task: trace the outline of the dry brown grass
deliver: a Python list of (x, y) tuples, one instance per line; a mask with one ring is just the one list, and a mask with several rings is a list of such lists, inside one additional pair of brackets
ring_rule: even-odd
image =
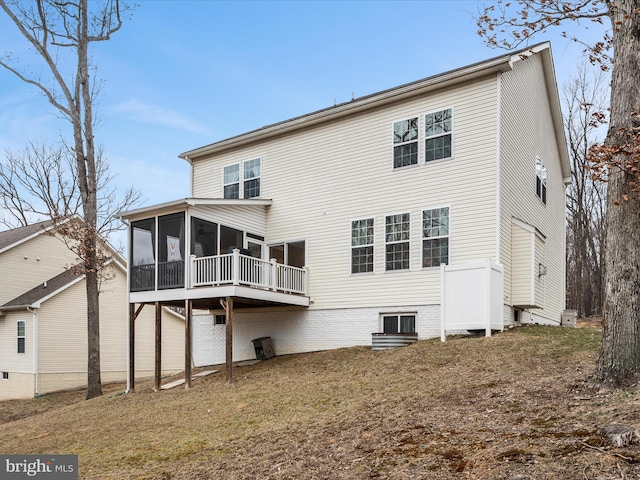
[(638, 391), (600, 392), (586, 380), (595, 363), (600, 335), (598, 328), (566, 329), (528, 326), (488, 338), (453, 338), (443, 345), (435, 339), (392, 351), (373, 352), (367, 346), (283, 357), (236, 369), (236, 383), (227, 386), (222, 373), (196, 380), (190, 392), (180, 388), (154, 393), (146, 383), (134, 394), (111, 394), (89, 401), (81, 401), (82, 391), (74, 400), (64, 396), (57, 406), (53, 394), (45, 409), (39, 399), (20, 403), (25, 418), (13, 420), (0, 403), (0, 444), (4, 453), (58, 453), (79, 454), (81, 479), (459, 479), (600, 479), (640, 478), (640, 454), (634, 447), (616, 448), (607, 445), (595, 433), (598, 427), (614, 423), (640, 425), (640, 407)]

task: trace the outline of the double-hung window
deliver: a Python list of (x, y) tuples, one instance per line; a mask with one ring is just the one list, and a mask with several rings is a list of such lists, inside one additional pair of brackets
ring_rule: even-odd
[(423, 267), (435, 267), (441, 264), (448, 264), (449, 258), (449, 207), (443, 207), (423, 211), (422, 230), (423, 241), (422, 250), (422, 255)]
[(369, 219), (355, 220), (351, 222), (351, 273), (374, 272), (374, 218), (367, 218)]
[(431, 113), (425, 115), (425, 162), (452, 157), (452, 109), (446, 109)]
[(383, 329), (383, 333), (415, 333), (415, 314), (398, 314), (388, 315), (386, 314), (382, 316)]
[(547, 191), (547, 171), (545, 166), (541, 159), (536, 155), (536, 194), (542, 203), (546, 205)]
[(410, 213), (399, 214), (386, 216), (385, 223), (385, 270), (404, 270), (409, 269), (410, 263)]
[(418, 164), (418, 117), (396, 122), (393, 125), (394, 161), (393, 159), (394, 168), (404, 167), (405, 166)]
[(26, 353), (26, 321), (17, 321), (17, 353)]
[(261, 158), (254, 159), (230, 165), (224, 167), (223, 178), (223, 182), (224, 198), (233, 199), (245, 198), (244, 199), (259, 197), (261, 188)]

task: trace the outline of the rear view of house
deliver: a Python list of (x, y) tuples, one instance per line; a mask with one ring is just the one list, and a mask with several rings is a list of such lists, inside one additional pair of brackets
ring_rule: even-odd
[[(277, 355), (371, 343), (371, 333), (417, 333), (418, 338), (444, 336), (447, 331), (466, 329), (498, 330), (511, 323), (528, 321), (559, 325), (564, 305), (565, 186), (570, 174), (550, 45), (546, 43), (413, 82), (207, 145), (179, 155), (191, 166), (191, 197), (121, 214), (130, 226), (129, 301), (132, 313), (136, 304), (170, 305), (209, 310), (209, 317), (187, 316), (187, 339), (197, 340), (199, 357), (209, 345), (208, 363), (254, 357), (254, 338), (271, 337)], [(232, 341), (229, 321), (233, 312)]]
[[(42, 222), (28, 226), (0, 232), (0, 400), (15, 398), (28, 398), (53, 391), (87, 386), (87, 340), (86, 295), (83, 275), (76, 273), (70, 267), (78, 262), (76, 256), (52, 230), (52, 222)], [(105, 266), (100, 295), (101, 377), (103, 382), (125, 381), (127, 374), (127, 344), (126, 267), (123, 260), (115, 251), (111, 261)], [(165, 351), (163, 366), (164, 372), (182, 370), (184, 355), (184, 319), (169, 311), (165, 325)], [(143, 333), (136, 342), (139, 360), (135, 374), (138, 378), (154, 374), (154, 316), (148, 313), (138, 319), (139, 331)]]

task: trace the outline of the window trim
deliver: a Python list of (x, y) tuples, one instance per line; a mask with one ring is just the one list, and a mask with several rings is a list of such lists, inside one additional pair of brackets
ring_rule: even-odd
[[(222, 174), (223, 178), (223, 198), (238, 199), (246, 199), (245, 194), (245, 185), (247, 181), (258, 180), (259, 184), (259, 194), (248, 198), (261, 198), (262, 192), (263, 159), (260, 155), (256, 157), (253, 157), (246, 160), (234, 162), (223, 166), (223, 170)], [(259, 175), (248, 178), (245, 174), (245, 166), (248, 162), (259, 161)], [(225, 182), (225, 169), (238, 165), (238, 180), (231, 182)], [(227, 197), (225, 194), (225, 188), (232, 185), (238, 185), (238, 197)]]
[[(448, 160), (454, 158), (454, 110), (453, 106), (450, 106), (428, 111), (422, 114), (423, 126), (422, 130), (424, 149), (424, 157), (423, 161), (425, 165), (430, 163)], [(448, 110), (451, 110), (451, 131), (442, 134), (426, 136), (426, 116), (440, 112)], [(427, 141), (438, 137), (442, 137), (446, 135), (451, 135), (451, 140), (450, 145), (451, 151), (449, 156), (430, 160), (427, 159)]]
[[(16, 320), (16, 338), (17, 342), (16, 346), (16, 350), (18, 354), (26, 354), (26, 320)], [(20, 352), (20, 342), (21, 338), (24, 341), (22, 346), (24, 351)], [(20, 335), (20, 324), (24, 325), (23, 326), (23, 335)]]
[[(391, 161), (393, 170), (404, 169), (408, 167), (414, 167), (420, 165), (420, 120), (420, 115), (410, 117), (392, 121), (391, 123), (392, 133), (392, 150)], [(414, 120), (415, 118), (417, 122), (416, 131), (416, 139), (398, 143), (395, 142), (395, 125), (402, 122)], [(395, 167), (395, 151), (396, 147), (408, 145), (415, 142), (416, 146), (416, 163), (412, 163)]]
[[(411, 237), (412, 228), (411, 219), (411, 211), (404, 211), (406, 212), (393, 213), (384, 215), (384, 224), (383, 228), (384, 244), (384, 272), (405, 272), (411, 270), (411, 258), (412, 260), (411, 252), (412, 248)], [(407, 240), (387, 242), (387, 218), (397, 215), (409, 215), (408, 221), (409, 227), (408, 229), (409, 237)], [(408, 267), (399, 269), (387, 269), (387, 246), (393, 244), (400, 244), (403, 243), (408, 243), (408, 251), (409, 255), (408, 262)]]
[[(425, 240), (433, 240), (443, 238), (448, 238), (448, 248), (447, 261), (446, 265), (450, 265), (451, 255), (451, 206), (452, 205), (448, 204), (427, 208), (421, 209), (420, 220), (420, 231), (421, 243), (420, 247), (421, 251), (421, 268), (428, 269), (440, 268), (440, 264), (428, 267), (424, 267), (424, 244)], [(448, 208), (448, 230), (447, 235), (445, 235), (434, 237), (424, 237), (424, 212), (443, 208)]]
[[(375, 251), (376, 235), (376, 225), (375, 216), (369, 216), (371, 217), (359, 218), (350, 220), (350, 235), (349, 239), (350, 243), (350, 275), (364, 275), (371, 274), (375, 273), (376, 259)], [(372, 239), (372, 243), (363, 245), (353, 246), (353, 223), (356, 222), (365, 221), (370, 220), (374, 223), (372, 224), (373, 230)], [(353, 272), (353, 252), (355, 248), (364, 248), (367, 247), (371, 247), (373, 260), (372, 261), (371, 271)]]
[[(418, 315), (416, 311), (393, 311), (389, 312), (380, 312), (379, 315), (380, 332), (390, 334), (404, 334), (417, 333), (417, 325)], [(413, 317), (413, 332), (401, 332), (401, 323), (400, 321), (402, 316), (408, 316)], [(397, 317), (397, 332), (385, 332), (384, 325), (384, 321), (385, 317)]]
[[(540, 200), (543, 205), (547, 206), (547, 169), (544, 163), (539, 155), (535, 155), (535, 174), (536, 178), (535, 189), (536, 197)], [(539, 171), (538, 167), (539, 164), (541, 167)]]

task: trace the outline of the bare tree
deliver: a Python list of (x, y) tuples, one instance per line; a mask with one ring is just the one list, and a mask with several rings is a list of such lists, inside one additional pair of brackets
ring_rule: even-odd
[[(30, 141), (24, 149), (18, 152), (7, 151), (4, 159), (0, 161), (0, 224), (10, 228), (15, 228), (46, 219), (62, 218), (74, 215), (82, 216), (82, 202), (79, 189), (76, 161), (72, 151), (63, 146), (54, 146), (42, 141)], [(124, 228), (124, 224), (114, 217), (117, 212), (129, 209), (139, 204), (141, 197), (140, 192), (132, 187), (120, 193), (114, 185), (114, 179), (102, 148), (98, 148), (96, 153), (97, 201), (97, 232), (103, 237), (108, 239), (111, 234)]]
[[(640, 193), (640, 61), (640, 0), (529, 0), (507, 1), (499, 0), (479, 13), (477, 20), (478, 32), (489, 45), (512, 49), (529, 41), (531, 36), (551, 28), (558, 28), (567, 22), (596, 22), (609, 27), (602, 38), (592, 44), (576, 36), (571, 39), (584, 45), (591, 61), (602, 69), (611, 69), (609, 127), (604, 143), (591, 147), (590, 160), (600, 166), (594, 173), (608, 182), (607, 191), (605, 273), (605, 293), (602, 340), (597, 370), (597, 375), (604, 384), (616, 386), (635, 382), (640, 375), (640, 262), (640, 201), (636, 201)], [(606, 115), (602, 114), (598, 118), (605, 119)]]
[(90, 73), (92, 66), (89, 59), (89, 48), (93, 43), (107, 41), (122, 25), (122, 7), (119, 0), (88, 1), (84, 0), (37, 0), (33, 2), (25, 2), (21, 0), (0, 0), (0, 7), (11, 20), (28, 44), (35, 52), (41, 66), (26, 72), (10, 55), (0, 58), (0, 65), (25, 82), (37, 88), (70, 124), (72, 133), (72, 140), (68, 142), (75, 159), (76, 178), (82, 206), (83, 228), (70, 233), (77, 235), (86, 281), (88, 349), (87, 400), (102, 394), (100, 367), (99, 301), (98, 271), (100, 267), (98, 252), (98, 179), (94, 133), (94, 120), (93, 103), (96, 90)]
[(589, 161), (590, 148), (604, 135), (593, 121), (593, 117), (606, 110), (607, 77), (602, 70), (590, 75), (584, 63), (577, 71), (575, 76), (564, 85), (564, 119), (570, 156), (572, 181), (567, 192), (567, 306), (576, 309), (581, 317), (602, 314), (603, 300), (603, 281), (606, 184), (594, 178)]

